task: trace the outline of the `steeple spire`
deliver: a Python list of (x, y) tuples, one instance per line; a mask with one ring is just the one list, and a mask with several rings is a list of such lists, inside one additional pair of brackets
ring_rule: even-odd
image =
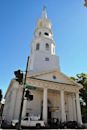
[(42, 12), (42, 17), (43, 19), (47, 19), (47, 15), (46, 8), (44, 5)]
[(59, 63), (59, 61), (56, 55), (55, 50), (55, 43), (53, 37), (53, 35), (51, 27), (52, 26), (50, 21), (47, 16), (46, 9), (46, 7), (43, 7), (42, 11), (42, 15), (41, 16), (37, 22), (37, 25), (35, 30), (34, 35), (31, 46), (31, 51), (30, 60), (29, 71), (30, 75), (34, 73), (35, 75), (35, 73), (44, 72), (49, 70), (49, 71), (58, 69), (59, 70), (60, 70)]

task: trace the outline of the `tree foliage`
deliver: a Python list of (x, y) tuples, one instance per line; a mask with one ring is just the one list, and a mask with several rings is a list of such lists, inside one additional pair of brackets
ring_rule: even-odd
[(80, 96), (85, 104), (86, 104), (86, 108), (87, 106), (87, 74), (83, 73), (79, 74), (77, 74), (76, 77), (72, 77), (70, 78), (76, 81), (76, 82), (81, 84), (83, 87), (84, 88), (80, 89)]
[(84, 88), (80, 89), (80, 96), (85, 103), (87, 108), (87, 74), (83, 73), (80, 74), (77, 74), (76, 77), (72, 77), (70, 78), (76, 81), (76, 82), (81, 84), (83, 87)]
[(84, 88), (80, 89), (80, 99), (82, 99), (80, 103), (81, 105), (82, 121), (85, 123), (87, 122), (87, 74), (83, 73), (80, 74), (78, 74), (74, 77), (71, 77), (72, 80), (76, 81), (76, 82), (81, 84), (83, 87)]
[(81, 73), (82, 74), (77, 74), (77, 78), (78, 78), (77, 82), (81, 84), (82, 86), (83, 84), (83, 87), (80, 91), (80, 96), (83, 100), (85, 103), (87, 108), (87, 74)]

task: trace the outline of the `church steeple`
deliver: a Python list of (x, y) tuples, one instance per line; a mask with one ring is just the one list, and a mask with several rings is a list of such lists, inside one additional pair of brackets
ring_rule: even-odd
[(29, 67), (30, 65), (29, 69), (30, 73), (34, 73), (46, 71), (53, 70), (57, 69), (60, 70), (59, 67), (59, 62), (58, 58), (55, 53), (55, 43), (53, 39), (53, 35), (51, 27), (52, 27), (51, 23), (47, 16), (46, 7), (43, 7), (42, 14), (42, 15), (38, 21), (37, 24), (34, 34), (34, 36), (31, 46), (30, 64)]
[(44, 5), (42, 12), (42, 17), (43, 19), (47, 19), (47, 15), (46, 8)]
[(51, 25), (52, 26), (50, 21), (47, 16), (46, 7), (44, 6), (42, 10), (42, 14), (39, 20), (38, 20), (36, 28), (40, 28), (43, 27), (51, 29)]

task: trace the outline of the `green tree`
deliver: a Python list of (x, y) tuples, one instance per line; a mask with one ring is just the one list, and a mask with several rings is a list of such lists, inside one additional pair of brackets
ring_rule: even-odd
[(72, 80), (76, 81), (76, 82), (81, 84), (83, 87), (84, 88), (80, 89), (80, 95), (81, 103), (80, 101), (81, 106), (82, 118), (83, 122), (87, 122), (87, 74), (83, 73), (79, 74), (77, 74), (76, 77), (71, 77)]
[(76, 81), (76, 82), (81, 84), (83, 87), (84, 88), (80, 89), (80, 98), (82, 99), (86, 106), (87, 108), (87, 74), (83, 73), (79, 74), (77, 74), (76, 77), (72, 77), (70, 78)]

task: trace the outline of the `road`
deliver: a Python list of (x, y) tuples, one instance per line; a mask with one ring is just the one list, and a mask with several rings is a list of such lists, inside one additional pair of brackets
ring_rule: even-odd
[[(16, 129), (0, 129), (1, 130), (18, 130)], [(65, 130), (63, 129), (47, 129), (50, 130)], [(24, 130), (36, 130), (36, 129), (21, 129)], [(68, 130), (72, 130), (72, 129), (65, 129)], [(40, 129), (42, 130), (47, 130), (45, 129)], [(78, 129), (74, 129), (73, 130), (77, 130)], [(40, 130), (38, 128), (37, 130)], [(85, 129), (80, 129), (83, 130)], [(87, 130), (87, 129), (86, 128), (86, 130)]]
[[(0, 130), (17, 130), (17, 129), (0, 129)], [(22, 130), (36, 130), (36, 129), (22, 129)], [(57, 130), (57, 129), (49, 129), (49, 130)], [(41, 129), (41, 130), (46, 130), (46, 129)], [(64, 129), (60, 129), (60, 130), (64, 130)], [(37, 129), (37, 130), (39, 130)], [(59, 129), (58, 129), (59, 130)], [(74, 130), (74, 129), (73, 129)]]

